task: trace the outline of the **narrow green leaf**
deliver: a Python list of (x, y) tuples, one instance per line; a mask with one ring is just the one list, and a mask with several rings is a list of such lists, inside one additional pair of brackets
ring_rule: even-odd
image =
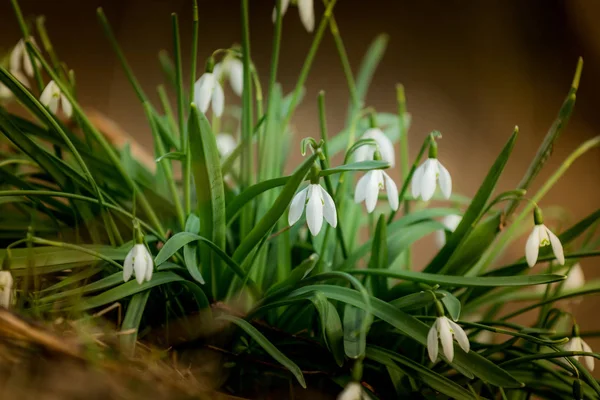
[(463, 400), (469, 400), (478, 399), (468, 391), (451, 380), (416, 362), (404, 356), (376, 346), (368, 346), (366, 353), (366, 357), (383, 365), (396, 367), (396, 362), (414, 371), (424, 383), (433, 389), (442, 393), (453, 399)]
[(181, 152), (169, 152), (157, 158), (155, 161), (157, 163), (161, 162), (163, 160), (169, 159), (183, 161), (181, 160), (185, 160), (185, 154)]
[(511, 153), (518, 134), (518, 127), (515, 130), (494, 163), (465, 213), (459, 225), (450, 237), (444, 246), (427, 266), (424, 270), (425, 272), (436, 273), (445, 270), (445, 267), (454, 252), (472, 228), (473, 223), (479, 219), (481, 213), (485, 207), (493, 192)]
[(469, 277), (433, 274), (414, 271), (396, 271), (380, 270), (359, 269), (347, 271), (347, 272), (354, 275), (383, 276), (390, 278), (407, 280), (413, 282), (418, 282), (433, 285), (437, 284), (449, 287), (488, 287), (511, 286), (525, 286), (545, 284), (561, 281), (567, 278), (563, 275), (548, 274), (520, 276), (482, 277)]
[(447, 291), (441, 290), (437, 291), (445, 295), (441, 299), (441, 300), (446, 310), (450, 316), (453, 321), (458, 321), (460, 317), (461, 309), (461, 302), (453, 295)]
[[(216, 138), (206, 117), (192, 104), (189, 120), (189, 151), (193, 154), (192, 161), (192, 170), (196, 186), (197, 208), (200, 221), (200, 232), (203, 237), (210, 238), (219, 249), (225, 250), (226, 236), (225, 201), (223, 180), (218, 149), (216, 143)], [(201, 259), (203, 266), (211, 265), (211, 292), (214, 297), (218, 297), (217, 288), (217, 281), (222, 272), (220, 266), (220, 260), (210, 257), (210, 253), (203, 251), (201, 246)]]
[[(121, 348), (126, 354), (133, 355), (138, 335), (140, 322), (146, 306), (146, 304), (150, 294), (150, 289), (133, 296), (128, 306), (121, 328), (121, 332), (126, 332), (120, 335), (120, 344)], [(134, 332), (128, 332), (132, 330)]]
[(284, 187), (273, 205), (242, 241), (234, 253), (232, 257), (235, 261), (240, 262), (244, 260), (246, 256), (250, 253), (261, 240), (266, 235), (270, 232), (277, 222), (287, 209), (292, 199), (301, 183), (304, 179), (318, 156), (317, 154), (313, 154), (312, 156), (305, 160), (291, 177)]
[(295, 363), (278, 350), (276, 346), (271, 343), (264, 335), (248, 322), (240, 318), (229, 315), (222, 315), (217, 318), (219, 319), (223, 319), (233, 323), (245, 331), (253, 339), (270, 355), (277, 361), (289, 370), (296, 378), (302, 387), (306, 389), (306, 384), (301, 370)]
[(38, 302), (41, 304), (53, 302), (73, 296), (74, 297), (78, 297), (93, 292), (110, 288), (117, 285), (123, 281), (123, 272), (118, 272), (84, 286), (62, 291), (56, 293), (39, 299)]
[(368, 171), (372, 170), (381, 169), (386, 169), (390, 167), (390, 163), (383, 161), (369, 160), (371, 161), (363, 161), (346, 164), (331, 168), (323, 170), (318, 175), (322, 177), (345, 172)]
[[(431, 293), (421, 292), (413, 293), (396, 299), (388, 302), (393, 306), (401, 310), (406, 311), (410, 311), (418, 309), (422, 309), (429, 306), (433, 303), (433, 297)], [(444, 299), (445, 294), (438, 290), (434, 293), (438, 299)]]
[(280, 178), (275, 178), (260, 182), (248, 188), (234, 198), (228, 205), (226, 210), (227, 220), (228, 223), (232, 221), (244, 205), (251, 201), (259, 195), (273, 188), (284, 186), (289, 181), (290, 177), (282, 177)]
[(318, 254), (313, 254), (305, 260), (298, 266), (293, 269), (290, 274), (288, 278), (270, 287), (265, 294), (265, 297), (269, 295), (279, 291), (285, 288), (291, 288), (295, 287), (297, 283), (309, 275), (316, 265), (319, 260)]
[(131, 280), (115, 288), (105, 291), (98, 295), (93, 297), (84, 299), (80, 304), (73, 306), (73, 309), (77, 311), (83, 311), (119, 301), (136, 294), (155, 287), (174, 282), (183, 282), (185, 279), (172, 272), (156, 272), (153, 276), (151, 281), (146, 281), (140, 285), (136, 280)]
[(322, 333), (328, 348), (333, 355), (337, 365), (341, 367), (344, 362), (344, 334), (341, 320), (336, 309), (321, 292), (316, 292), (310, 299), (318, 313), (320, 318), (320, 322)]
[(367, 329), (364, 329), (366, 313), (361, 309), (346, 303), (344, 310), (343, 325), (343, 345), (346, 356), (352, 359), (357, 359), (365, 356), (366, 345), (366, 339)]
[[(382, 213), (378, 220), (373, 241), (371, 252), (371, 257), (369, 261), (369, 269), (387, 269), (389, 265), (388, 260), (387, 229), (386, 216)], [(381, 298), (386, 296), (388, 287), (388, 284), (386, 279), (382, 277), (372, 277), (372, 284), (373, 290), (372, 292), (375, 297)]]
[[(31, 266), (35, 268), (42, 267), (73, 263), (99, 261), (96, 256), (76, 250), (50, 246), (41, 246), (30, 249), (20, 248), (11, 250), (11, 269), (25, 269)], [(129, 247), (114, 248), (110, 246), (100, 245), (79, 245), (81, 247), (99, 254), (112, 260), (119, 261), (124, 260), (129, 250)], [(0, 249), (0, 259), (4, 258), (6, 254), (6, 249)]]

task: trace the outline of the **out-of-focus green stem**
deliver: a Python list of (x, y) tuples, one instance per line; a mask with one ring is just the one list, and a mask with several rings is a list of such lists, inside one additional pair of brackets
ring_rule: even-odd
[[(329, 25), (342, 66), (347, 83), (352, 103), (354, 107), (354, 110), (359, 110), (361, 106), (359, 97), (357, 92), (355, 80), (344, 44), (335, 18), (332, 14), (329, 20)], [(328, 0), (322, 0), (326, 7), (327, 7), (330, 1)]]
[[(252, 183), (253, 157), (252, 144), (253, 118), (252, 95), (252, 85), (250, 47), (249, 14), (249, 0), (241, 0), (242, 43), (243, 83), (242, 103), (243, 103), (241, 128), (243, 141), (245, 141), (246, 145), (242, 153), (242, 183), (245, 187), (249, 187)], [(252, 211), (250, 207), (244, 207), (241, 214), (241, 237), (250, 231), (252, 223)]]
[(199, 28), (199, 19), (198, 4), (198, 0), (193, 0), (193, 7), (192, 14), (193, 18), (192, 31), (192, 42), (191, 63), (190, 78), (189, 101), (190, 105), (194, 100), (194, 87), (196, 79), (197, 59), (198, 46)]
[(332, 16), (333, 9), (337, 1), (338, 0), (331, 0), (331, 1), (326, 8), (317, 30), (314, 36), (311, 46), (307, 55), (294, 90), (287, 115), (282, 126), (284, 127), (288, 125), (295, 111), (300, 94), (307, 78), (321, 41), (328, 24), (329, 20)]
[[(178, 221), (181, 229), (183, 229), (185, 225), (185, 217), (174, 178), (173, 175), (171, 161), (167, 159), (160, 160), (160, 164), (158, 167), (163, 169), (173, 200)], [(155, 142), (157, 152), (159, 157), (167, 153), (166, 151), (155, 120), (152, 114), (151, 106), (147, 103), (144, 103), (144, 110), (148, 119)]]
[(167, 93), (165, 88), (162, 84), (157, 87), (157, 90), (160, 102), (167, 119), (169, 126), (173, 133), (177, 132), (178, 130), (177, 124), (175, 120), (172, 108), (169, 101)]
[[(11, 1), (15, 14), (17, 20), (23, 36), (23, 38), (26, 42), (30, 37), (30, 33), (17, 0), (11, 0)], [(31, 61), (34, 72), (35, 79), (40, 92), (44, 89), (44, 85), (42, 77), (37, 63), (31, 51), (26, 46), (26, 51)]]
[[(322, 151), (323, 157), (320, 158), (320, 161), (322, 169), (326, 169), (330, 168), (330, 165), (328, 153), (328, 138), (325, 105), (325, 92), (321, 91), (318, 96), (319, 118), (320, 124), (321, 138), (323, 141)], [(338, 223), (336, 229), (336, 233), (344, 261), (348, 257), (347, 250), (342, 230), (340, 218), (338, 218)], [(330, 194), (335, 194), (335, 192), (329, 176), (325, 176), (324, 179), (327, 190)], [(324, 250), (326, 249), (327, 243), (327, 238), (331, 227), (327, 224), (324, 242)], [(324, 253), (319, 260), (319, 264), (322, 265), (324, 258)]]
[[(409, 147), (408, 140), (408, 131), (405, 123), (406, 109), (406, 101), (404, 88), (402, 84), (398, 84), (396, 87), (396, 92), (398, 111), (398, 126), (400, 138), (400, 154), (401, 176), (402, 182), (406, 181), (409, 173), (408, 148)], [(409, 246), (405, 251), (405, 258), (406, 268), (410, 268), (411, 264), (411, 249)], [(404, 207), (404, 215), (407, 215), (410, 211), (410, 201), (406, 200), (403, 205)]]
[[(62, 78), (66, 81), (71, 81), (61, 66), (60, 60), (55, 51), (46, 29), (45, 24), (45, 16), (39, 16), (36, 20), (36, 27), (44, 49), (48, 54), (56, 72), (60, 74)], [(74, 82), (71, 82), (74, 89)]]
[(81, 246), (75, 245), (68, 243), (61, 242), (49, 240), (43, 238), (35, 237), (35, 236), (30, 238), (29, 242), (44, 245), (56, 247), (65, 248), (82, 252), (93, 256), (103, 260), (116, 267), (122, 269), (123, 267), (119, 264), (110, 258), (105, 256), (100, 253)]

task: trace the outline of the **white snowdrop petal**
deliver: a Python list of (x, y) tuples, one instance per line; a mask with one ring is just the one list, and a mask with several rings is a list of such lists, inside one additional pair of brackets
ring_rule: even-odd
[(381, 176), (381, 171), (377, 170), (372, 170), (374, 171), (369, 171), (369, 180), (367, 184), (366, 200), (365, 202), (367, 210), (370, 214), (375, 208), (377, 203), (379, 191), (379, 184)]
[(553, 252), (556, 258), (560, 265), (564, 265), (565, 263), (563, 248), (561, 243), (557, 236), (547, 228), (544, 225), (544, 228), (549, 238)]
[(579, 288), (585, 284), (585, 276), (582, 269), (580, 264), (576, 262), (576, 264), (572, 266), (570, 270), (563, 286), (563, 290), (571, 290)]
[(34, 68), (28, 53), (25, 50), (23, 57), (23, 69), (26, 75), (30, 77), (34, 77)]
[(213, 75), (209, 73), (204, 73), (195, 84), (195, 88), (194, 100), (199, 110), (206, 114), (210, 102), (214, 85), (214, 79)]
[(223, 113), (224, 109), (224, 92), (219, 82), (215, 82), (212, 97), (212, 109), (214, 113), (217, 117), (221, 117)]
[(450, 175), (447, 169), (438, 161), (437, 163), (439, 175), (438, 178), (440, 189), (445, 198), (448, 199), (450, 198), (452, 190), (452, 180)]
[(48, 107), (53, 114), (56, 114), (58, 110), (59, 102), (59, 97), (57, 97), (53, 96), (50, 100), (48, 106)]
[(313, 0), (298, 0), (297, 4), (299, 11), (300, 18), (305, 28), (309, 32), (313, 32), (315, 24), (315, 20)]
[(294, 225), (301, 217), (304, 210), (307, 195), (309, 187), (306, 188), (297, 193), (294, 197), (292, 201), (288, 215), (288, 222), (290, 226)]
[(243, 64), (238, 58), (234, 58), (229, 60), (229, 80), (233, 91), (239, 96), (241, 96), (243, 91)]
[(539, 233), (540, 225), (535, 225), (527, 240), (525, 250), (526, 259), (529, 267), (533, 267), (536, 264), (539, 252), (539, 244), (540, 246), (539, 237)]
[(146, 270), (145, 279), (146, 281), (150, 281), (152, 277), (154, 266), (152, 257), (150, 253), (145, 249), (145, 254)]
[[(289, 5), (290, 0), (281, 0), (281, 13), (282, 17), (286, 12)], [(273, 23), (275, 23), (277, 16), (277, 10), (276, 5), (273, 9), (272, 15), (272, 19)], [(275, 0), (276, 2), (279, 0)]]
[(127, 255), (124, 261), (123, 268), (123, 278), (124, 282), (127, 282), (131, 277), (133, 273), (133, 266), (134, 248), (132, 248)]
[(457, 324), (453, 321), (452, 320), (448, 320), (449, 324), (453, 331), (454, 335), (455, 338), (459, 345), (465, 352), (469, 352), (470, 348), (470, 344), (467, 336), (462, 327)]
[(64, 113), (66, 117), (71, 118), (73, 111), (72, 105), (64, 94), (60, 94), (61, 105)]
[(9, 308), (11, 304), (12, 288), (14, 281), (12, 275), (10, 271), (0, 271), (0, 307)]
[(444, 355), (445, 355), (449, 362), (452, 362), (454, 355), (454, 349), (453, 344), (452, 333), (450, 329), (449, 320), (445, 317), (438, 317), (438, 327), (440, 339)]
[[(583, 356), (583, 360), (589, 370), (593, 372), (595, 365), (594, 357), (588, 356)], [(590, 346), (582, 339), (580, 339), (581, 341), (582, 351), (588, 352), (592, 353), (593, 352)]]
[[(454, 232), (460, 223), (463, 218), (459, 215), (452, 214), (443, 218), (441, 221), (448, 231)], [(435, 238), (436, 244), (440, 249), (445, 245), (446, 241), (446, 230), (440, 230), (435, 232)]]
[(427, 340), (427, 348), (429, 357), (431, 361), (435, 363), (437, 359), (438, 355), (438, 344), (439, 346), (438, 340), (437, 319), (432, 325), (428, 333)]
[(354, 199), (355, 203), (359, 203), (365, 200), (366, 199), (367, 189), (368, 183), (370, 179), (370, 175), (369, 177), (370, 172), (367, 172), (366, 174), (361, 177), (358, 181), (355, 191), (355, 194)]
[(41, 103), (46, 106), (49, 107), (51, 101), (53, 97), (54, 87), (54, 82), (50, 81), (43, 90), (40, 96), (40, 103)]
[(5, 84), (0, 83), (0, 100), (9, 99), (12, 97), (12, 93), (9, 88), (4, 85)]
[(138, 283), (138, 284), (142, 284), (145, 278), (146, 274), (146, 266), (145, 249), (143, 244), (136, 244), (134, 247), (134, 251), (133, 266), (135, 277)]
[(413, 176), (411, 182), (411, 189), (412, 195), (415, 199), (420, 196), (421, 192), (421, 182), (423, 177), (425, 166), (425, 162), (418, 167), (417, 168), (413, 174)]
[(399, 195), (397, 187), (395, 183), (391, 177), (386, 173), (382, 172), (385, 182), (385, 187), (388, 198), (388, 201), (392, 210), (397, 211), (399, 207)]
[(436, 165), (433, 161), (436, 161), (431, 159), (426, 161), (425, 167), (421, 181), (421, 187), (420, 192), (422, 200), (426, 201), (430, 200), (435, 192), (436, 186), (436, 174), (437, 170)]
[[(354, 161), (358, 162), (372, 160), (375, 150), (375, 146), (373, 145), (364, 145), (360, 147), (354, 152)], [(362, 139), (366, 138), (364, 136), (360, 138)]]
[(220, 133), (216, 135), (216, 142), (219, 153), (222, 158), (226, 158), (237, 148), (237, 143), (233, 136), (229, 134), (224, 133)]
[(25, 49), (23, 39), (22, 39), (17, 42), (10, 55), (9, 66), (10, 71), (17, 71), (21, 69), (21, 61)]
[(335, 203), (333, 199), (330, 195), (324, 188), (319, 185), (321, 191), (321, 195), (323, 199), (324, 209), (324, 218), (333, 228), (337, 227), (337, 213)]
[(308, 195), (309, 199), (306, 208), (306, 218), (309, 229), (312, 235), (315, 236), (320, 232), (322, 226), (323, 220), (323, 202), (321, 198), (320, 191), (317, 185), (311, 184), (309, 187), (309, 191)]

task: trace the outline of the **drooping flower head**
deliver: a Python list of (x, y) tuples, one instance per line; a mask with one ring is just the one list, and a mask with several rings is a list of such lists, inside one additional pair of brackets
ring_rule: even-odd
[(63, 114), (69, 118), (73, 115), (72, 114), (73, 109), (71, 104), (65, 95), (61, 91), (57, 84), (52, 80), (46, 85), (40, 96), (40, 101), (44, 106), (48, 107), (50, 111), (54, 114), (56, 114), (59, 108), (62, 108)]
[[(563, 349), (566, 351), (574, 351), (587, 352), (591, 353), (593, 352), (591, 348), (579, 335), (579, 326), (576, 324), (574, 324), (572, 338), (564, 345)], [(590, 371), (594, 371), (595, 362), (594, 357), (590, 356), (585, 356), (575, 355), (571, 357), (578, 361), (581, 356), (586, 366)]]
[[(6, 86), (0, 82), (0, 102), (9, 100), (13, 98), (13, 94), (10, 89)], [(10, 70), (11, 74), (26, 87), (29, 87), (29, 83), (27, 78), (21, 71), (17, 70)]]
[[(20, 39), (15, 46), (12, 51), (10, 55), (9, 65), (9, 69), (12, 74), (16, 76), (16, 73), (24, 72), (25, 75), (29, 77), (34, 77), (34, 71), (33, 64), (29, 55), (27, 51), (26, 45), (24, 39)], [(30, 38), (31, 43), (35, 45), (34, 38)]]
[(376, 151), (378, 150), (381, 156), (381, 160), (388, 162), (392, 168), (395, 164), (395, 153), (393, 143), (381, 129), (377, 128), (369, 128), (359, 139), (373, 139), (376, 143), (376, 145), (364, 145), (357, 149), (355, 153), (355, 161), (359, 162), (364, 161), (373, 160)]
[[(374, 211), (378, 198), (380, 190), (385, 189), (390, 206), (395, 212), (399, 206), (398, 190), (396, 184), (387, 173), (382, 170), (369, 170), (363, 177), (359, 179), (355, 190), (355, 194), (354, 198), (356, 203), (365, 202), (367, 210), (370, 213)], [(377, 161), (383, 159), (380, 152), (376, 151), (374, 157)]]
[(150, 281), (152, 277), (154, 265), (152, 256), (146, 247), (143, 241), (143, 236), (139, 227), (136, 223), (134, 229), (136, 236), (136, 242), (125, 258), (123, 266), (123, 278), (126, 283), (130, 279), (132, 275), (135, 275), (137, 281), (140, 285), (145, 281)]
[(232, 154), (237, 147), (237, 142), (231, 134), (224, 133), (220, 133), (216, 135), (216, 140), (217, 148), (222, 159), (226, 159), (230, 155)]
[(212, 104), (212, 109), (216, 117), (220, 117), (222, 115), (224, 108), (224, 93), (221, 85), (214, 72), (214, 60), (211, 56), (206, 64), (206, 71), (196, 82), (194, 86), (194, 101), (197, 105), (199, 110), (206, 113), (210, 104)]
[(432, 362), (436, 362), (438, 357), (439, 347), (439, 343), (441, 342), (443, 353), (449, 362), (452, 362), (454, 355), (453, 337), (465, 352), (469, 352), (470, 348), (470, 344), (467, 336), (463, 329), (453, 321), (444, 315), (443, 307), (439, 300), (436, 300), (436, 305), (438, 316), (430, 328), (427, 338), (427, 348), (429, 357)]
[[(300, 18), (305, 28), (308, 32), (312, 32), (314, 29), (315, 23), (314, 4), (314, 0), (281, 0), (281, 16), (285, 15), (291, 1), (297, 4), (299, 12)], [(272, 19), (274, 23), (278, 15), (277, 14), (276, 7), (275, 7), (272, 14)]]
[(540, 247), (545, 247), (550, 245), (557, 260), (560, 265), (564, 265), (565, 262), (563, 249), (560, 241), (557, 236), (546, 227), (543, 222), (543, 216), (541, 210), (537, 207), (534, 208), (534, 221), (535, 225), (527, 240), (525, 249), (526, 259), (529, 266), (532, 267), (536, 264)]
[(370, 398), (365, 391), (360, 383), (352, 381), (352, 382), (348, 383), (342, 392), (338, 395), (337, 400), (370, 400)]
[(8, 270), (2, 270), (0, 273), (0, 307), (9, 308), (11, 304), (12, 291), (13, 283), (13, 278), (11, 272)]
[(228, 55), (220, 62), (215, 65), (213, 73), (219, 83), (228, 78), (232, 90), (239, 96), (241, 96), (243, 91), (243, 63), (237, 58), (231, 55)]
[(429, 149), (429, 158), (415, 170), (412, 180), (412, 194), (414, 198), (421, 197), (423, 201), (427, 201), (431, 199), (435, 191), (437, 182), (438, 182), (442, 193), (446, 200), (450, 198), (452, 190), (452, 180), (448, 170), (437, 160), (437, 146), (436, 142), (432, 140)]
[(288, 217), (288, 221), (290, 226), (296, 223), (301, 217), (306, 208), (306, 218), (307, 224), (312, 235), (315, 236), (320, 232), (324, 218), (334, 229), (337, 225), (337, 213), (335, 203), (329, 193), (318, 183), (312, 183), (295, 195), (291, 203)]

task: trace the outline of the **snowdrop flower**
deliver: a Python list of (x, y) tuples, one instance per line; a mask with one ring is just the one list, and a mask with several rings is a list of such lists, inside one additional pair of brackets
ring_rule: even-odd
[(221, 157), (225, 160), (237, 147), (237, 143), (233, 136), (229, 134), (225, 133), (220, 133), (216, 135), (216, 140), (217, 148)]
[[(9, 67), (10, 70), (16, 77), (15, 72), (23, 71), (26, 76), (33, 77), (34, 75), (34, 69), (29, 55), (26, 48), (25, 42), (22, 38), (15, 46), (10, 54)], [(31, 38), (32, 43), (35, 45), (34, 39)]]
[(370, 214), (374, 210), (378, 199), (379, 191), (385, 189), (387, 193), (389, 203), (392, 210), (396, 211), (399, 207), (398, 190), (396, 185), (389, 175), (382, 170), (371, 170), (366, 173), (358, 182), (355, 190), (355, 194), (354, 198), (356, 203), (365, 202), (367, 210)]
[(392, 168), (395, 164), (395, 153), (392, 141), (388, 138), (382, 130), (378, 128), (370, 128), (361, 137), (360, 139), (374, 139), (378, 146), (370, 145), (365, 145), (358, 148), (355, 153), (355, 161), (359, 162), (364, 161), (373, 160), (376, 150), (379, 150), (382, 160), (388, 162)]
[(219, 82), (226, 78), (229, 78), (229, 82), (232, 89), (238, 96), (241, 96), (243, 91), (243, 63), (237, 58), (232, 56), (228, 56), (221, 62), (216, 64), (214, 68), (213, 73)]
[(337, 400), (370, 400), (370, 397), (366, 393), (359, 382), (349, 382), (342, 392), (338, 395)]
[(309, 229), (312, 235), (315, 236), (320, 232), (324, 218), (334, 229), (337, 225), (337, 213), (335, 204), (328, 192), (317, 183), (311, 183), (307, 187), (296, 194), (291, 203), (288, 217), (288, 221), (290, 226), (296, 223), (302, 215), (306, 206), (306, 218)]
[(429, 158), (420, 166), (416, 169), (412, 178), (412, 194), (414, 198), (421, 196), (422, 200), (426, 201), (430, 200), (434, 193), (436, 188), (436, 181), (438, 181), (443, 195), (447, 200), (450, 197), (452, 189), (452, 182), (451, 177), (448, 171), (437, 159), (437, 143), (433, 140), (429, 147)]
[(527, 262), (530, 268), (536, 264), (539, 252), (539, 248), (550, 245), (555, 256), (560, 265), (564, 265), (565, 261), (562, 245), (558, 237), (547, 228), (543, 223), (543, 218), (541, 210), (537, 206), (534, 210), (534, 221), (535, 225), (527, 240), (525, 250)]
[(217, 78), (214, 72), (205, 72), (197, 81), (194, 86), (194, 101), (198, 106), (199, 110), (205, 113), (207, 112), (209, 105), (212, 101), (212, 109), (215, 115), (219, 118), (222, 114), (224, 109), (224, 93), (222, 87)]
[(446, 231), (454, 232), (462, 220), (462, 216), (453, 214), (448, 215), (441, 220), (441, 222), (446, 228), (446, 230), (441, 230), (435, 232), (435, 241), (437, 246), (441, 249), (445, 245), (446, 241)]
[(441, 341), (443, 352), (448, 361), (452, 362), (454, 356), (453, 335), (459, 345), (465, 352), (469, 352), (470, 348), (468, 337), (462, 328), (456, 323), (444, 316), (440, 316), (434, 322), (429, 331), (427, 339), (427, 346), (429, 357), (432, 362), (436, 362), (438, 356), (439, 342)]
[(58, 109), (60, 105), (64, 114), (69, 118), (72, 116), (72, 105), (66, 97), (61, 91), (57, 84), (52, 80), (47, 84), (40, 96), (40, 102), (44, 105), (49, 108), (52, 113), (57, 114)]
[(563, 290), (573, 290), (577, 289), (581, 287), (585, 284), (585, 277), (582, 269), (580, 264), (578, 262), (572, 266), (562, 287)]
[[(573, 331), (577, 332), (564, 346), (563, 349), (566, 351), (574, 351), (593, 352), (591, 348), (584, 340), (579, 337), (578, 333), (578, 327), (574, 327)], [(594, 357), (588, 356), (582, 356), (576, 355), (571, 357), (577, 360), (581, 357), (583, 357), (583, 361), (589, 370), (592, 371), (594, 370)]]
[(123, 272), (123, 278), (126, 283), (134, 273), (138, 283), (141, 284), (145, 281), (150, 281), (153, 273), (153, 260), (151, 255), (143, 243), (139, 243), (134, 245), (125, 258)]
[(2, 270), (4, 271), (0, 271), (0, 306), (8, 309), (11, 303), (11, 299), (13, 282), (13, 278), (10, 271), (6, 270)]
[[(314, 5), (314, 0), (296, 0), (299, 12), (300, 18), (305, 28), (309, 32), (313, 32), (315, 24)], [(290, 0), (281, 0), (281, 16), (285, 15), (286, 12), (290, 3)], [(277, 15), (276, 6), (273, 11), (272, 18), (273, 22), (275, 22)]]

